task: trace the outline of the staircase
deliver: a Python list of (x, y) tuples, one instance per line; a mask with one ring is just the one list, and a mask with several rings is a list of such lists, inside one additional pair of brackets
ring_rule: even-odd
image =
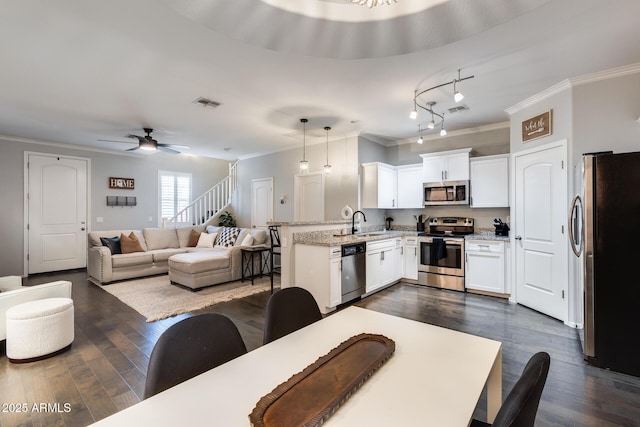
[(232, 196), (237, 188), (238, 183), (237, 178), (237, 162), (229, 165), (229, 175), (212, 187), (182, 210), (173, 217), (163, 221), (163, 228), (174, 228), (197, 225), (202, 225), (206, 223), (214, 216), (219, 213), (230, 204)]

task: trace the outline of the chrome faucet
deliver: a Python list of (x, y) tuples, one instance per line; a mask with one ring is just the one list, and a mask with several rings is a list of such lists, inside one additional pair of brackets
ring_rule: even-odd
[(351, 233), (354, 234), (355, 234), (356, 229), (355, 228), (355, 217), (357, 213), (361, 213), (364, 221), (366, 222), (366, 217), (363, 211), (359, 210), (358, 210), (354, 212), (352, 216), (352, 224)]

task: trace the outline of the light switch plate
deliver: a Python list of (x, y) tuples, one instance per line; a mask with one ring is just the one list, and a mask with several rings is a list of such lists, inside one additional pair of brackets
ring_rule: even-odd
[(97, 223), (103, 223), (104, 220), (103, 217), (97, 217), (96, 220)]

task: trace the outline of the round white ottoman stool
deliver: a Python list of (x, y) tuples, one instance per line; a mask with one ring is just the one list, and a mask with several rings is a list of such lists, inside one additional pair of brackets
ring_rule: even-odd
[(24, 363), (42, 359), (58, 354), (70, 348), (74, 338), (74, 310), (72, 298), (49, 298), (18, 304), (8, 309), (6, 313), (6, 356), (12, 363)]

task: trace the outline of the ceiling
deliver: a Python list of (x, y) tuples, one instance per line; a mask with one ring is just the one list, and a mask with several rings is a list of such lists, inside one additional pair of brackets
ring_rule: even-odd
[[(72, 144), (122, 152), (135, 145), (97, 140), (138, 142), (127, 134), (144, 135), (142, 127), (152, 127), (159, 143), (189, 145), (191, 154), (231, 160), (301, 146), (301, 117), (308, 118), (306, 143), (325, 142), (324, 126), (331, 126), (330, 140), (361, 134), (383, 143), (417, 137), (418, 124), (425, 125), (432, 118), (422, 110), (417, 120), (409, 119), (414, 93), (455, 79), (459, 68), (463, 76), (476, 76), (457, 85), (469, 110), (446, 115), (446, 128), (451, 131), (509, 121), (505, 109), (567, 78), (640, 62), (639, 0), (400, 0), (396, 3), (370, 8), (340, 0), (58, 0), (0, 0), (0, 135), (14, 138)], [(454, 107), (451, 85), (425, 93), (422, 102), (435, 101), (437, 112)], [(204, 108), (193, 102), (200, 96), (220, 103), (219, 108)]]

